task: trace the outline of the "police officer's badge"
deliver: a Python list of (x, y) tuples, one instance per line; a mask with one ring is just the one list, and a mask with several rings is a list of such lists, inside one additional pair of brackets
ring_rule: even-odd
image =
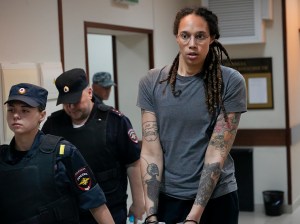
[(67, 93), (70, 91), (68, 86), (64, 86), (63, 90), (66, 94)]
[(18, 93), (22, 95), (26, 93), (26, 89), (24, 88), (20, 88), (18, 91)]
[(90, 190), (92, 183), (92, 182), (88, 169), (85, 167), (84, 167), (80, 169), (75, 173), (75, 180), (77, 185), (80, 190), (86, 191)]
[(134, 143), (138, 143), (138, 138), (134, 130), (132, 129), (131, 128), (128, 132), (128, 135), (132, 142), (133, 141)]

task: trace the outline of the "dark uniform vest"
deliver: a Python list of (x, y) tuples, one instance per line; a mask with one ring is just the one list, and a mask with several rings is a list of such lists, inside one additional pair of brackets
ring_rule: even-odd
[(91, 116), (84, 126), (77, 128), (73, 128), (69, 117), (62, 111), (57, 112), (52, 115), (55, 122), (52, 121), (51, 126), (51, 130), (47, 130), (52, 134), (62, 136), (77, 147), (85, 159), (95, 175), (96, 179), (106, 196), (108, 208), (112, 211), (121, 207), (126, 207), (127, 193), (127, 178), (126, 169), (122, 168), (119, 162), (118, 156), (116, 151), (108, 147), (106, 142), (107, 136), (112, 133), (107, 133), (107, 120), (108, 114), (112, 107), (105, 105), (96, 105), (93, 109)]
[[(15, 165), (6, 164), (6, 163), (0, 160), (0, 178), (1, 182), (0, 187), (0, 224), (13, 224), (15, 223), (22, 224), (79, 223), (78, 218), (78, 210), (74, 200), (68, 192), (61, 193), (56, 187), (54, 176), (54, 169), (57, 153), (56, 146), (61, 138), (54, 136), (47, 135), (43, 137), (42, 143), (38, 150), (29, 158), (25, 158)], [(2, 145), (0, 151), (9, 150), (7, 145)]]

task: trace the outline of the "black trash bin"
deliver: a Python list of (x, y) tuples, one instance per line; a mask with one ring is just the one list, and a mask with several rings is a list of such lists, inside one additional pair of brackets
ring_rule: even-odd
[(282, 191), (271, 190), (267, 191), (263, 191), (263, 198), (264, 202), (265, 210), (266, 215), (273, 216), (279, 216), (282, 214), (283, 210), (284, 192)]

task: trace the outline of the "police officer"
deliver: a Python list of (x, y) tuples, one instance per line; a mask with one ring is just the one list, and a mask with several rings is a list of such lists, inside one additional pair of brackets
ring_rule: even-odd
[(77, 202), (81, 208), (86, 210), (90, 210), (98, 223), (114, 223), (109, 211), (105, 204), (106, 200), (102, 190), (96, 182), (92, 172), (79, 152), (74, 145), (60, 137), (49, 135), (45, 135), (39, 130), (39, 126), (46, 116), (45, 110), (48, 92), (44, 88), (26, 83), (21, 83), (11, 87), (8, 100), (4, 103), (7, 104), (7, 122), (10, 129), (14, 132), (14, 136), (9, 145), (1, 145), (0, 150), (0, 177), (1, 181), (0, 188), (0, 215), (1, 223), (6, 224), (12, 224), (16, 223), (25, 224), (34, 223), (38, 224), (69, 223), (79, 223), (78, 210)]
[[(141, 219), (144, 212), (144, 205), (143, 192), (140, 171), (140, 149), (137, 137), (128, 118), (123, 114), (115, 109), (106, 105), (92, 102), (92, 88), (88, 84), (84, 70), (75, 68), (61, 74), (56, 80), (55, 84), (59, 92), (57, 104), (63, 104), (63, 109), (53, 113), (47, 120), (42, 129), (46, 133), (48, 133), (62, 136), (75, 145), (80, 151), (93, 171), (98, 182), (105, 194), (107, 201), (107, 205), (116, 223), (125, 224), (127, 217), (127, 176), (129, 179), (133, 202), (129, 209), (129, 214), (135, 215), (136, 220)], [(80, 215), (81, 223), (93, 223), (90, 214), (81, 211)]]
[(93, 82), (92, 87), (93, 91), (93, 95), (95, 102), (104, 104), (103, 103), (103, 100), (108, 100), (108, 98), (109, 98), (112, 86), (116, 86), (116, 84), (112, 81), (111, 74), (107, 72), (98, 72), (93, 75)]

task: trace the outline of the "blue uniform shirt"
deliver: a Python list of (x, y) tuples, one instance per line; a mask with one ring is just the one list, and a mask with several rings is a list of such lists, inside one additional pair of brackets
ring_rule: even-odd
[[(65, 140), (61, 140), (57, 146), (64, 145), (60, 149), (56, 158), (56, 162), (54, 166), (55, 172), (55, 180), (56, 186), (61, 192), (65, 192), (71, 190), (77, 199), (79, 204), (80, 208), (87, 210), (93, 208), (95, 208), (101, 205), (107, 203), (103, 192), (95, 180), (94, 176), (92, 172), (88, 166), (86, 162), (76, 147), (69, 142)], [(43, 134), (40, 130), (35, 138), (34, 142), (31, 147), (30, 151), (17, 151), (14, 147), (15, 143), (15, 139), (13, 138), (9, 145), (10, 149), (2, 152), (1, 156), (3, 161), (9, 164), (15, 164), (24, 159), (28, 159), (38, 150), (41, 143), (41, 138)]]

